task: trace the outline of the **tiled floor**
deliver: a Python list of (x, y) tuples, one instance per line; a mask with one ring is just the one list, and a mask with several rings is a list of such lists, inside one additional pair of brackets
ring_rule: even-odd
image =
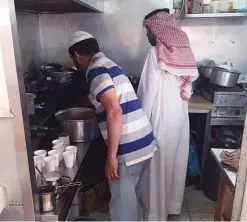
[[(196, 190), (194, 186), (190, 186), (185, 188), (185, 194), (182, 211), (181, 215), (173, 215), (169, 217), (169, 221), (213, 221), (214, 219), (215, 203), (207, 199), (204, 195), (202, 191), (200, 191)], [(91, 216), (97, 220), (102, 221), (108, 221), (110, 220), (108, 202), (104, 202), (100, 204), (99, 205), (91, 215)]]
[(194, 186), (188, 186), (190, 187), (186, 187), (182, 211), (181, 215), (175, 216), (171, 216), (169, 217), (169, 221), (213, 221), (214, 219), (215, 206), (215, 202), (213, 202), (209, 200), (205, 197), (203, 192), (201, 191), (196, 190)]

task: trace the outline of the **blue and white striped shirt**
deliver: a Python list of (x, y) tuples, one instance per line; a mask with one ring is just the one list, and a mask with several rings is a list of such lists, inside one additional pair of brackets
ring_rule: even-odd
[(144, 113), (134, 90), (128, 78), (124, 74), (121, 68), (108, 58), (102, 53), (97, 53), (93, 58), (91, 63), (87, 71), (86, 77), (90, 88), (90, 93), (89, 98), (93, 105), (95, 106), (97, 114), (97, 119), (101, 133), (107, 144), (107, 140), (108, 138), (107, 133), (106, 112), (104, 106), (97, 100), (101, 95), (108, 90), (114, 88), (117, 94), (118, 100), (123, 112), (123, 127), (120, 139), (120, 142), (118, 150), (118, 155), (122, 155), (127, 166), (141, 162), (152, 157), (154, 153), (157, 149), (150, 123), (147, 117)]

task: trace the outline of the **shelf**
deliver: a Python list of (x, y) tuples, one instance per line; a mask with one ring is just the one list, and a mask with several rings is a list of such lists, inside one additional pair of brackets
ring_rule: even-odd
[(184, 18), (213, 18), (228, 17), (247, 17), (247, 12), (243, 12), (245, 13), (219, 13), (203, 14), (186, 14), (185, 13)]

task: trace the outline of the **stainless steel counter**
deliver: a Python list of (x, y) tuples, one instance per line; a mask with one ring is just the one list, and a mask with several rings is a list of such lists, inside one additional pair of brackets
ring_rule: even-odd
[[(86, 143), (82, 143), (72, 144), (77, 146), (78, 147), (76, 163), (74, 167), (70, 169), (66, 168), (66, 167), (63, 161), (62, 162), (61, 161), (59, 166), (56, 170), (63, 174), (65, 176), (66, 176), (70, 177), (72, 182), (79, 181), (76, 177), (78, 174), (84, 158), (88, 150), (90, 143), (90, 142)], [(75, 195), (74, 188), (69, 188), (56, 202), (56, 209), (50, 212), (42, 214), (40, 216), (41, 221), (59, 221), (59, 219), (68, 200), (68, 198), (73, 199), (74, 194)], [(37, 206), (38, 208), (38, 204), (37, 202)]]
[(221, 149), (213, 148), (212, 147), (211, 152), (217, 163), (220, 168), (221, 171), (226, 177), (234, 188), (236, 186), (237, 176), (237, 171), (234, 171), (229, 168), (230, 167), (224, 167), (226, 166), (222, 165), (222, 161), (220, 157), (221, 152), (224, 151), (232, 152), (236, 150), (234, 149)]

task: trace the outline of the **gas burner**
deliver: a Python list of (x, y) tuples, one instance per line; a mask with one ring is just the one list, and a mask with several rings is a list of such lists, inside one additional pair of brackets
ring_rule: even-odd
[(226, 96), (231, 94), (232, 95), (241, 95), (245, 94), (246, 96), (246, 92), (241, 85), (237, 85), (234, 87), (223, 87), (212, 84), (208, 82), (205, 82), (202, 87), (202, 93), (203, 97), (210, 101), (210, 102), (214, 102), (214, 98), (217, 93), (217, 95), (222, 94), (226, 95)]
[(208, 82), (205, 82), (202, 87), (202, 94), (206, 99), (210, 101), (214, 104), (211, 115), (211, 125), (242, 125), (244, 124), (246, 109), (247, 93), (241, 86), (237, 85), (234, 87), (222, 87), (212, 84)]
[(245, 90), (239, 85), (234, 86), (236, 87), (225, 87), (212, 84), (210, 84), (211, 89), (218, 92), (242, 92)]

